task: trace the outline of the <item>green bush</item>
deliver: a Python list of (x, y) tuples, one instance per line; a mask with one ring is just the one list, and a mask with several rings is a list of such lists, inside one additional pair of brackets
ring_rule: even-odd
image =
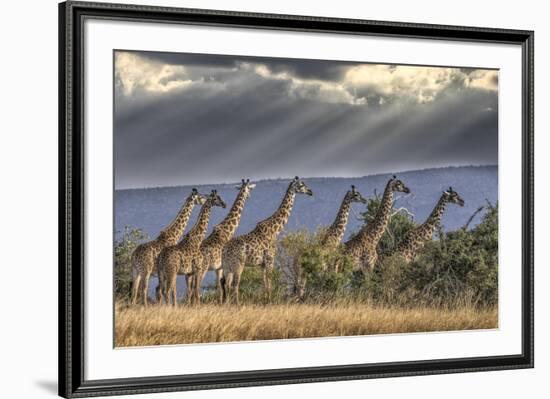
[[(409, 264), (405, 263), (402, 258), (391, 255), (382, 254), (378, 267), (372, 272), (364, 276), (358, 274), (354, 275), (354, 288), (375, 302), (403, 306), (417, 305), (438, 306), (456, 306), (460, 304), (478, 306), (496, 305), (498, 298), (498, 207), (489, 204), (480, 224), (471, 230), (461, 229), (446, 233), (440, 229), (434, 240), (427, 242), (417, 258)], [(398, 228), (397, 232), (402, 231), (399, 226), (392, 226)]]
[(324, 231), (320, 230), (313, 234), (303, 230), (293, 233), (287, 234), (279, 241), (278, 262), (279, 269), (283, 271), (283, 275), (286, 279), (286, 284), (293, 296), (305, 301), (322, 302), (330, 301), (349, 294), (351, 276), (353, 265), (350, 259), (342, 254), (340, 247), (335, 249), (325, 248), (321, 243)]
[(116, 300), (127, 300), (130, 298), (132, 285), (132, 272), (131, 257), (133, 252), (142, 240), (147, 238), (146, 234), (141, 229), (131, 229), (126, 226), (119, 239), (116, 240), (114, 244), (114, 288)]
[[(359, 270), (355, 270), (351, 261), (343, 255), (340, 248), (332, 250), (322, 247), (321, 242), (324, 231), (320, 230), (314, 234), (304, 231), (287, 234), (279, 242), (277, 264), (287, 287), (287, 293), (309, 302), (326, 302), (344, 298), (349, 301), (370, 302), (375, 304), (406, 307), (417, 306), (489, 306), (497, 303), (498, 284), (498, 207), (489, 204), (479, 225), (470, 230), (462, 229), (444, 233), (442, 226), (436, 231), (434, 240), (428, 241), (416, 259), (408, 264), (400, 257), (394, 254), (395, 247), (415, 225), (406, 213), (398, 212), (392, 215), (378, 248), (379, 262), (373, 271), (366, 274)], [(371, 222), (379, 205), (379, 199), (371, 199), (363, 216), (366, 223)], [(340, 265), (339, 271), (334, 271), (334, 265)]]
[[(263, 269), (260, 267), (245, 267), (240, 279), (239, 294), (240, 303), (255, 303), (259, 304), (264, 303), (266, 298), (263, 283)], [(271, 283), (272, 287), (271, 296), (271, 303), (281, 303), (285, 300), (286, 294), (286, 288), (283, 282), (282, 274), (280, 270), (275, 267), (271, 274)]]

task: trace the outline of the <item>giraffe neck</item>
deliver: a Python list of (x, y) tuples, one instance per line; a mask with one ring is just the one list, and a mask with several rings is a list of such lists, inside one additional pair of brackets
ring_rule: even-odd
[(446, 206), (447, 202), (443, 194), (429, 216), (426, 220), (420, 227), (424, 230), (430, 231), (432, 233), (440, 222)]
[(386, 187), (375, 217), (372, 222), (363, 227), (357, 235), (357, 239), (361, 242), (364, 243), (368, 241), (375, 244), (379, 242), (385, 231), (390, 217), (394, 196), (390, 180)]
[(186, 236), (184, 240), (180, 241), (182, 245), (186, 242), (200, 243), (204, 238), (207, 229), (212, 207), (211, 203), (208, 200), (202, 207), (200, 211), (199, 215), (195, 224)]
[(245, 196), (245, 191), (241, 190), (238, 195), (233, 204), (230, 210), (224, 220), (217, 225), (211, 235), (217, 235), (220, 239), (228, 241), (233, 235), (238, 227), (246, 199)]
[(342, 240), (346, 227), (348, 220), (351, 207), (351, 198), (347, 193), (342, 202), (339, 210), (333, 223), (329, 228), (327, 234), (327, 239), (333, 238), (338, 244)]
[(188, 198), (183, 205), (177, 215), (175, 219), (160, 233), (157, 239), (162, 241), (169, 245), (174, 245), (177, 243), (186, 227), (191, 215), (194, 206), (193, 199)]
[(447, 202), (444, 196), (441, 196), (433, 210), (424, 223), (419, 226), (406, 236), (406, 237), (397, 248), (397, 252), (401, 253), (405, 258), (408, 263), (415, 258), (417, 253), (424, 245), (424, 243), (432, 238), (434, 230), (440, 222), (441, 218), (446, 206)]
[(292, 189), (292, 183), (287, 190), (280, 205), (276, 211), (268, 218), (258, 224), (258, 227), (260, 227), (261, 233), (270, 235), (275, 236), (283, 229), (289, 218), (294, 202), (295, 197), (295, 193)]

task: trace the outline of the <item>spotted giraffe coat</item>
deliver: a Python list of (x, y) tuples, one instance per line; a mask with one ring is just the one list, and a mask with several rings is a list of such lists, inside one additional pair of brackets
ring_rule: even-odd
[(162, 302), (165, 298), (168, 303), (171, 299), (174, 306), (177, 304), (177, 291), (176, 282), (178, 273), (186, 275), (189, 290), (189, 275), (191, 275), (193, 267), (192, 261), (200, 261), (200, 245), (206, 233), (211, 212), (213, 206), (220, 206), (225, 208), (225, 204), (216, 191), (212, 191), (212, 193), (203, 205), (201, 209), (195, 225), (191, 229), (178, 244), (167, 247), (162, 250), (158, 257), (157, 264), (157, 271), (159, 278), (159, 301)]
[(448, 203), (454, 203), (463, 206), (464, 202), (456, 192), (449, 187), (449, 190), (442, 193), (442, 194), (431, 213), (423, 224), (420, 225), (408, 233), (402, 241), (397, 245), (396, 253), (404, 258), (407, 263), (415, 259), (418, 253), (424, 246), (426, 242), (432, 239), (434, 231), (439, 224)]
[(409, 193), (410, 191), (403, 183), (394, 176), (388, 181), (377, 212), (373, 220), (367, 224), (353, 237), (344, 243), (344, 253), (352, 258), (356, 266), (363, 271), (372, 271), (378, 259), (377, 246), (383, 235), (389, 222), (393, 205), (394, 192), (400, 192)]
[(246, 200), (249, 198), (251, 190), (256, 186), (243, 179), (241, 184), (236, 198), (230, 210), (224, 220), (214, 227), (212, 233), (200, 244), (200, 261), (194, 261), (193, 264), (198, 268), (192, 272), (195, 279), (194, 285), (194, 298), (200, 304), (200, 288), (205, 275), (208, 270), (214, 270), (216, 273), (216, 284), (218, 289), (219, 299), (221, 302), (222, 290), (221, 284), (222, 272), (222, 251), (226, 244), (233, 236), (239, 224)]
[(195, 205), (204, 203), (205, 197), (198, 193), (197, 189), (193, 189), (191, 193), (187, 198), (174, 220), (161, 232), (157, 238), (151, 241), (138, 245), (132, 254), (131, 260), (133, 277), (132, 296), (133, 305), (137, 303), (138, 297), (141, 293), (144, 305), (147, 305), (148, 299), (148, 286), (150, 275), (154, 272), (157, 257), (164, 248), (176, 244), (185, 229)]
[(351, 205), (354, 202), (366, 203), (366, 201), (358, 191), (357, 192), (354, 185), (352, 189), (347, 192), (343, 199), (340, 207), (334, 221), (326, 230), (321, 241), (322, 246), (326, 248), (336, 248), (342, 241), (348, 221)]
[(312, 195), (312, 191), (297, 176), (290, 184), (277, 210), (268, 218), (258, 223), (251, 232), (231, 239), (224, 248), (222, 256), (222, 264), (225, 281), (223, 287), (229, 291), (229, 295), (234, 296), (237, 303), (239, 302), (239, 288), (240, 278), (245, 266), (262, 266), (264, 273), (264, 289), (269, 300), (271, 292), (271, 274), (274, 264), (276, 238), (283, 229), (287, 222), (294, 204), (296, 193)]

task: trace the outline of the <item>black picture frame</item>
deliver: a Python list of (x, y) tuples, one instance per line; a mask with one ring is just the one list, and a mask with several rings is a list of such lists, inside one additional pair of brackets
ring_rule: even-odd
[[(534, 367), (534, 300), (533, 294), (534, 274), (533, 270), (534, 220), (533, 112), (534, 84), (534, 32), (518, 30), (329, 18), (145, 6), (78, 2), (69, 1), (59, 4), (59, 392), (64, 398), (145, 393), (328, 381), (526, 368)], [(121, 20), (146, 21), (315, 32), (325, 32), (410, 38), (422, 38), (494, 43), (508, 43), (520, 45), (522, 49), (522, 269), (522, 351), (521, 355), (444, 359), (421, 361), (249, 371), (98, 380), (85, 380), (84, 374), (84, 202), (83, 53), (83, 22), (87, 17)]]

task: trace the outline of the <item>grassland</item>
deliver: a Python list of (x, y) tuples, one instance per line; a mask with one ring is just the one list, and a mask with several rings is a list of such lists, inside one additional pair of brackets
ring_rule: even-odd
[(376, 334), (483, 329), (497, 328), (498, 322), (497, 308), (482, 309), (470, 307), (461, 307), (452, 309), (430, 308), (400, 308), (378, 307), (367, 304), (335, 304), (326, 306), (314, 304), (289, 304), (226, 306), (206, 304), (199, 307), (179, 306), (175, 308), (167, 306), (131, 307), (118, 303), (115, 310), (115, 339), (117, 347), (239, 341), (362, 335)]

